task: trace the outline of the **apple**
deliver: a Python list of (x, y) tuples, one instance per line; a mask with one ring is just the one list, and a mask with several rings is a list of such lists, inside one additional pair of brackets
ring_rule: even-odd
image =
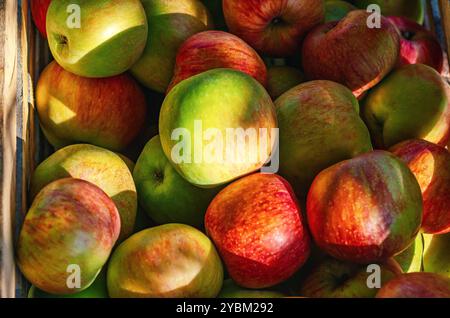
[(340, 0), (325, 0), (325, 22), (328, 22), (340, 20), (346, 16), (349, 12), (357, 9), (355, 6), (348, 2)]
[[(300, 295), (313, 298), (372, 298), (376, 296), (378, 289), (369, 287), (367, 283), (370, 279), (370, 275), (375, 274), (367, 265), (363, 265), (336, 260), (328, 257), (315, 267), (302, 284), (300, 291)], [(389, 259), (381, 264), (377, 264), (380, 269), (381, 278), (380, 283), (383, 285), (390, 280), (403, 272), (400, 267), (393, 259)]]
[(52, 145), (57, 149), (75, 143), (89, 143), (116, 151), (122, 150), (133, 141), (143, 128), (146, 114), (146, 101), (143, 93), (138, 85), (130, 75), (122, 74), (114, 77), (97, 79), (81, 77), (66, 71), (55, 62), (51, 62), (40, 75), (36, 90), (36, 104), (41, 126), (42, 126)]
[(398, 276), (390, 281), (381, 288), (377, 294), (376, 298), (450, 298), (450, 278), (432, 273), (407, 273)]
[(213, 23), (208, 11), (200, 0), (179, 0), (175, 1), (157, 0), (141, 0), (148, 20), (148, 40), (143, 54), (131, 69), (132, 74), (144, 85), (148, 88), (162, 93), (166, 91), (173, 76), (176, 55), (179, 48), (186, 39), (195, 34), (213, 28)]
[(423, 258), (423, 271), (428, 272), (440, 274), (450, 278), (450, 254), (448, 253), (450, 246), (450, 233), (445, 234), (435, 235), (427, 234), (423, 234), (425, 244)]
[(77, 178), (90, 182), (103, 190), (114, 202), (119, 212), (121, 221), (121, 228), (119, 240), (123, 240), (132, 233), (135, 222), (137, 206), (137, 197), (135, 185), (129, 170), (125, 163), (120, 156), (113, 152), (96, 146), (85, 144), (78, 144), (65, 147), (57, 151), (37, 166), (32, 176), (30, 186), (30, 197), (34, 198), (40, 190), (48, 184), (58, 179), (70, 177)]
[(290, 89), (305, 81), (304, 75), (298, 68), (287, 66), (272, 66), (267, 69), (268, 74), (267, 75), (268, 79), (267, 90), (269, 94), (272, 98), (274, 100)]
[(400, 142), (410, 139), (424, 139), (430, 142), (445, 146), (450, 136), (450, 99), (449, 86), (433, 68), (422, 64), (411, 64), (394, 71), (381, 83), (367, 94), (362, 104), (362, 115), (371, 133), (374, 144), (379, 148), (388, 148)]
[[(118, 211), (112, 200), (99, 188), (86, 181), (70, 178), (65, 178), (53, 182), (42, 189), (35, 198), (26, 216), (18, 239), (16, 252), (17, 256), (17, 265), (29, 282), (46, 292), (54, 294), (71, 294), (82, 291), (91, 285), (108, 259), (112, 249), (119, 235), (121, 223)], [(70, 265), (78, 265), (79, 285), (70, 286), (72, 270)]]
[(248, 74), (254, 78), (264, 86), (267, 84), (267, 71), (264, 62), (254, 50), (242, 40), (234, 35), (221, 31), (205, 31), (196, 34), (187, 39), (180, 48), (176, 57), (174, 75), (167, 91), (169, 91), (180, 82), (190, 77), (211, 69), (222, 68), (228, 68), (238, 70)]
[(354, 158), (336, 164), (322, 171), (314, 180), (307, 197), (307, 218), (311, 233), (318, 247), (337, 259), (364, 264), (383, 261), (403, 251), (413, 242), (420, 228), (422, 217), (422, 197), (419, 185), (409, 168), (399, 159), (390, 153), (380, 150), (360, 155)]
[(363, 93), (378, 83), (390, 72), (397, 62), (400, 46), (399, 34), (394, 25), (382, 16), (380, 27), (371, 28), (367, 25), (371, 15), (364, 10), (356, 10), (348, 13), (346, 17), (339, 21), (332, 21), (314, 28), (306, 37), (302, 48), (302, 63), (305, 74), (309, 79), (331, 80), (343, 84), (352, 90), (356, 97), (360, 97)]
[(143, 150), (136, 164), (133, 175), (137, 190), (139, 201), (141, 205), (145, 210), (150, 218), (159, 224), (172, 223), (181, 223), (191, 225), (198, 228), (202, 227), (205, 214), (209, 204), (220, 189), (202, 189), (192, 185), (180, 176), (172, 166), (166, 157), (162, 149), (159, 136), (154, 136), (147, 144)]
[(230, 277), (239, 285), (246, 288), (259, 289), (273, 286), (284, 281), (294, 274), (308, 259), (310, 251), (310, 239), (297, 201), (291, 187), (286, 180), (274, 174), (257, 173), (245, 177), (229, 185), (215, 197), (208, 208), (205, 218), (205, 226), (207, 234), (212, 238), (225, 264)]
[(420, 272), (422, 269), (422, 263), (424, 247), (423, 239), (421, 234), (418, 234), (415, 239), (409, 247), (399, 254), (397, 254), (394, 258), (402, 268), (403, 272), (407, 273), (412, 272)]
[(224, 280), (223, 286), (218, 298), (281, 298), (285, 296), (281, 293), (276, 291), (268, 290), (259, 290), (245, 289), (240, 287), (234, 283), (231, 279)]
[(262, 85), (250, 76), (237, 70), (227, 69), (213, 69), (194, 76), (183, 81), (173, 88), (166, 97), (161, 108), (159, 124), (159, 130), (162, 147), (166, 156), (174, 166), (181, 176), (194, 185), (202, 187), (214, 187), (231, 181), (261, 168), (271, 156), (275, 143), (277, 123), (275, 110), (272, 100)]
[(284, 57), (292, 55), (299, 49), (302, 39), (308, 31), (316, 25), (323, 22), (324, 18), (324, 5), (322, 0), (283, 1), (281, 0), (223, 0), (223, 10), (227, 26), (231, 33), (235, 34), (241, 38), (254, 48), (263, 54), (278, 57)]
[(359, 116), (359, 106), (358, 102), (349, 89), (340, 84), (329, 81), (311, 81), (296, 86), (279, 97), (275, 102), (280, 132), (280, 174), (286, 178), (293, 186), (299, 196), (304, 197), (315, 176), (324, 169), (341, 161), (372, 150), (369, 132)]
[(46, 25), (46, 16), (48, 8), (52, 0), (32, 0), (30, 4), (31, 8), (32, 17), (35, 24), (41, 34), (44, 38), (47, 38)]
[(375, 4), (379, 6), (381, 10), (381, 14), (385, 16), (402, 16), (413, 20), (421, 24), (423, 23), (425, 10), (424, 1), (420, 0), (353, 0), (352, 2), (359, 8), (363, 9), (367, 9), (369, 5)]
[(135, 234), (121, 244), (114, 252), (108, 265), (107, 280), (109, 295), (113, 298), (151, 298), (155, 297), (162, 298), (168, 297), (173, 298), (206, 298), (215, 297), (219, 294), (223, 280), (223, 268), (219, 257), (212, 243), (203, 233), (192, 227), (180, 224), (167, 224), (148, 229)]
[(440, 73), (443, 71), (444, 59), (444, 55), (439, 42), (435, 35), (421, 25), (413, 21), (403, 17), (387, 17), (398, 29), (400, 33), (400, 55), (397, 63), (398, 67), (409, 64), (424, 64), (432, 67)]
[(394, 146), (389, 150), (406, 163), (414, 174), (419, 183), (422, 192), (424, 208), (423, 209), (422, 232), (430, 234), (441, 234), (450, 232), (450, 154), (445, 148), (423, 140), (408, 140)]
[(148, 29), (144, 8), (139, 0), (123, 0), (119, 1), (101, 0), (92, 1), (76, 0), (59, 0), (52, 1), (48, 9), (46, 21), (49, 47), (55, 60), (66, 70), (79, 76), (99, 78), (117, 75), (126, 71), (134, 64), (141, 55), (146, 44)]

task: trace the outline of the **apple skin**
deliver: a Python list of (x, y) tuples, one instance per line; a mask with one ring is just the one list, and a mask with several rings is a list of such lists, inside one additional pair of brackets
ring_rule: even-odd
[(383, 149), (391, 147), (400, 142), (410, 139), (423, 139), (439, 145), (445, 146), (450, 136), (450, 94), (449, 86), (433, 68), (422, 64), (410, 64), (394, 71), (387, 77), (379, 85), (369, 92), (362, 103), (362, 116), (368, 127), (375, 147)]
[(246, 42), (262, 54), (277, 57), (284, 57), (292, 55), (299, 49), (302, 39), (309, 30), (324, 20), (324, 5), (322, 0), (309, 0), (295, 1), (273, 0), (223, 0), (223, 11), (227, 25), (231, 33), (235, 34)]
[[(57, 294), (71, 294), (82, 291), (91, 285), (108, 259), (112, 249), (119, 235), (120, 229), (120, 218), (116, 207), (113, 202), (101, 189), (86, 181), (70, 178), (65, 178), (53, 182), (42, 189), (35, 198), (25, 218), (19, 237), (16, 250), (18, 266), (29, 282), (48, 293)], [(80, 288), (69, 288), (66, 282), (69, 276), (67, 269), (70, 264), (77, 264), (80, 268)]]
[[(300, 295), (312, 298), (373, 298), (376, 296), (378, 289), (372, 289), (367, 286), (367, 280), (371, 272), (367, 272), (367, 266), (353, 263), (345, 262), (330, 258), (327, 258), (313, 268), (315, 269), (310, 273), (302, 284), (300, 291)], [(400, 266), (392, 259), (388, 259), (385, 263), (379, 264), (381, 271), (381, 284), (383, 285), (390, 280), (402, 273)]]
[(232, 34), (221, 31), (205, 31), (196, 34), (185, 41), (178, 51), (175, 64), (174, 76), (168, 88), (168, 92), (176, 85), (180, 82), (188, 78), (208, 70), (219, 68), (228, 68), (238, 70), (248, 74), (254, 78), (264, 86), (267, 86), (267, 70), (263, 61), (253, 48), (252, 48), (241, 39)]
[(394, 258), (400, 266), (405, 273), (414, 272), (420, 272), (422, 269), (422, 265), (424, 246), (422, 235), (418, 234), (413, 242), (409, 247), (399, 254), (397, 254)]
[(376, 298), (450, 298), (450, 278), (432, 273), (407, 273), (398, 276), (390, 281), (381, 288), (377, 294)]
[(450, 246), (450, 233), (445, 234), (437, 235), (423, 234), (425, 245), (424, 249), (423, 264), (423, 270), (426, 272), (437, 273), (450, 278), (450, 254), (448, 253)]
[(46, 25), (46, 16), (48, 9), (49, 6), (52, 0), (32, 0), (30, 4), (31, 8), (32, 17), (35, 24), (41, 35), (45, 38), (47, 38)]
[(259, 290), (245, 289), (235, 284), (232, 279), (228, 279), (224, 281), (223, 286), (218, 298), (281, 298), (285, 296), (281, 293), (276, 291), (268, 290)]
[(280, 174), (287, 179), (294, 188), (299, 197), (305, 197), (309, 187), (316, 175), (325, 168), (341, 161), (372, 150), (369, 131), (359, 116), (359, 106), (358, 102), (349, 89), (340, 84), (329, 81), (310, 81), (297, 86), (280, 96), (275, 102), (280, 132)]
[[(120, 74), (129, 69), (140, 57), (146, 44), (148, 29), (144, 8), (139, 0), (124, 0), (120, 1), (100, 0), (93, 1), (75, 0), (52, 1), (48, 9), (46, 21), (49, 46), (55, 60), (66, 70), (77, 75), (85, 77), (108, 77)], [(70, 26), (67, 22), (70, 15), (67, 10), (70, 5), (78, 5), (81, 10), (81, 19), (80, 28)]]
[(382, 16), (380, 28), (368, 28), (367, 23), (370, 14), (362, 10), (356, 10), (348, 13), (346, 17), (339, 21), (332, 21), (314, 28), (305, 38), (302, 49), (302, 63), (305, 74), (309, 79), (331, 80), (342, 84), (351, 89), (356, 97), (360, 97), (363, 93), (380, 82), (393, 68), (397, 61), (400, 48), (400, 41), (398, 31), (392, 23)]
[(275, 100), (284, 93), (290, 89), (304, 82), (305, 80), (304, 75), (298, 68), (287, 66), (272, 66), (268, 68), (267, 75), (268, 79), (267, 90), (272, 99)]
[(345, 1), (339, 0), (325, 0), (325, 22), (328, 22), (340, 20), (346, 16), (349, 12), (358, 9), (350, 3)]
[(361, 9), (367, 9), (368, 5), (374, 4), (378, 5), (381, 9), (381, 14), (385, 16), (402, 16), (408, 18), (421, 24), (423, 23), (425, 10), (424, 4), (425, 2), (421, 0), (354, 0), (351, 2)]
[(307, 197), (307, 217), (310, 230), (315, 241), (319, 248), (335, 258), (346, 261), (365, 264), (373, 262), (381, 262), (403, 251), (413, 242), (420, 228), (422, 217), (422, 198), (420, 188), (413, 174), (403, 162), (392, 154), (385, 151), (374, 151), (339, 163), (324, 170), (315, 178)]
[(148, 142), (138, 160), (133, 175), (136, 186), (140, 204), (145, 210), (150, 218), (159, 224), (172, 223), (181, 223), (191, 225), (198, 228), (202, 227), (204, 220), (204, 216), (209, 204), (220, 189), (219, 188), (207, 189), (198, 188), (192, 185), (180, 176), (172, 166), (166, 157), (162, 149), (159, 136), (155, 136)]
[[(201, 187), (215, 187), (226, 183), (260, 169), (270, 157), (274, 144), (273, 128), (277, 128), (277, 122), (275, 108), (270, 97), (262, 85), (249, 75), (232, 69), (213, 69), (194, 76), (180, 83), (171, 90), (164, 100), (160, 113), (159, 128), (161, 143), (165, 154), (181, 176), (194, 185)], [(175, 129), (185, 128), (191, 135), (191, 158), (195, 153), (195, 120), (201, 120), (203, 130), (214, 128), (219, 130), (225, 140), (228, 129), (267, 129), (267, 149), (260, 148), (258, 143), (257, 147), (247, 147), (244, 160), (230, 160), (225, 155), (222, 162), (202, 160), (200, 163), (193, 158), (188, 162), (176, 162), (172, 157), (172, 152), (180, 141), (172, 140), (172, 134)], [(203, 139), (203, 156), (209, 143)], [(251, 153), (252, 148), (258, 148), (257, 154)], [(257, 157), (255, 161), (253, 157)]]
[(103, 190), (114, 202), (119, 212), (121, 220), (121, 232), (118, 240), (123, 240), (132, 233), (135, 222), (137, 206), (137, 197), (136, 190), (132, 175), (127, 166), (120, 156), (113, 152), (96, 146), (85, 144), (78, 144), (65, 147), (57, 151), (37, 166), (32, 176), (30, 186), (30, 197), (34, 198), (43, 187), (55, 180), (68, 177), (77, 178), (90, 182)]
[(268, 174), (256, 173), (241, 179), (229, 185), (216, 196), (208, 208), (205, 218), (205, 226), (207, 234), (212, 238), (225, 264), (230, 277), (240, 286), (255, 289), (271, 287), (287, 279), (297, 271), (308, 259), (310, 252), (310, 239), (297, 201), (291, 187), (286, 180), (274, 174)]
[(145, 96), (141, 89), (131, 76), (123, 74), (114, 77), (97, 79), (77, 76), (65, 70), (53, 61), (45, 69), (41, 74), (36, 89), (36, 103), (40, 121), (51, 144), (57, 149), (75, 143), (89, 143), (115, 151), (122, 150), (133, 141), (143, 128), (147, 110)]
[(450, 232), (450, 154), (445, 148), (423, 140), (408, 140), (392, 147), (390, 151), (404, 161), (409, 167), (414, 174), (421, 188), (424, 206), (423, 209), (422, 232), (429, 234), (442, 234)]
[(442, 73), (443, 71), (444, 54), (439, 42), (435, 35), (421, 25), (409, 19), (401, 17), (387, 17), (398, 29), (400, 33), (400, 53), (397, 67), (409, 64), (424, 64), (434, 68), (437, 72)]
[(167, 224), (148, 229), (135, 234), (121, 244), (114, 252), (108, 265), (107, 280), (109, 295), (113, 298), (167, 298), (206, 298), (215, 297), (219, 294), (223, 281), (223, 269), (221, 261), (211, 241), (200, 231), (187, 225), (179, 224)]
[(191, 36), (197, 33), (208, 30), (213, 28), (213, 24), (210, 14), (200, 0), (180, 0), (176, 1), (156, 0), (142, 0), (148, 20), (148, 26), (149, 30), (147, 44), (142, 55), (137, 62), (131, 69), (132, 74), (136, 78), (146, 87), (161, 93), (165, 93), (173, 76), (176, 55), (178, 50), (182, 43)]

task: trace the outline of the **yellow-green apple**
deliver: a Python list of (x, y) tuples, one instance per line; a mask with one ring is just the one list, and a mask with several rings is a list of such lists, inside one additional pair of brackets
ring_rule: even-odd
[(148, 229), (135, 234), (122, 243), (114, 252), (109, 262), (107, 276), (107, 284), (110, 297), (117, 298), (137, 297), (142, 298), (164, 297), (177, 298), (204, 298), (215, 297), (219, 294), (223, 280), (223, 269), (221, 261), (211, 241), (200, 231), (187, 225), (177, 224), (167, 224)]
[(287, 91), (292, 88), (305, 81), (304, 76), (300, 69), (294, 67), (286, 66), (270, 66), (267, 71), (268, 82), (267, 86), (267, 90), (272, 99), (274, 100)]
[(227, 31), (227, 28), (223, 12), (222, 5), (222, 0), (201, 0), (202, 2), (209, 11), (210, 12), (214, 22), (215, 29), (225, 31)]
[(143, 54), (131, 70), (132, 73), (142, 84), (151, 89), (162, 93), (166, 91), (173, 76), (175, 61), (177, 52), (182, 43), (191, 36), (197, 33), (213, 28), (213, 23), (208, 11), (200, 0), (180, 0), (176, 1), (158, 0), (141, 0), (148, 20), (148, 40)]
[[(348, 262), (344, 262), (331, 258), (327, 258), (317, 265), (301, 285), (300, 294), (302, 296), (314, 298), (372, 298), (376, 296), (378, 289), (367, 284), (372, 282), (370, 276), (380, 274), (379, 283), (383, 285), (398, 275), (402, 273), (400, 266), (393, 259), (389, 259), (385, 262), (380, 264), (374, 264), (370, 267), (363, 265)], [(379, 273), (374, 271), (379, 269)], [(377, 267), (372, 266), (377, 265)]]
[(173, 78), (168, 88), (169, 91), (180, 82), (188, 78), (208, 70), (219, 68), (228, 68), (238, 70), (248, 74), (254, 78), (264, 86), (267, 84), (267, 72), (265, 64), (256, 51), (235, 35), (221, 31), (206, 31), (196, 34), (187, 39), (180, 48), (177, 53)]
[(35, 24), (37, 28), (41, 34), (44, 38), (47, 38), (46, 25), (46, 16), (48, 8), (52, 0), (32, 0), (30, 4), (31, 8), (32, 17)]
[(159, 129), (161, 142), (164, 152), (181, 176), (194, 185), (204, 187), (213, 187), (228, 182), (259, 169), (268, 161), (275, 146), (277, 121), (274, 105), (270, 97), (262, 85), (250, 76), (237, 70), (227, 69), (213, 69), (184, 80), (172, 89), (165, 99), (160, 112)]
[(408, 140), (394, 146), (389, 150), (405, 162), (414, 174), (421, 188), (423, 199), (423, 209), (422, 232), (430, 234), (441, 234), (450, 232), (450, 153), (445, 148), (423, 140)]
[(231, 32), (238, 36), (264, 55), (283, 57), (293, 55), (300, 47), (301, 42), (305, 34), (316, 25), (323, 22), (324, 18), (324, 5), (323, 0), (309, 0), (295, 1), (273, 0), (223, 0), (223, 10), (227, 26)]
[(297, 200), (289, 183), (280, 176), (273, 174), (256, 173), (236, 181), (229, 185), (215, 197), (208, 208), (205, 218), (205, 226), (207, 233), (212, 239), (220, 254), (232, 279), (241, 287), (257, 289), (270, 287), (282, 282), (290, 277), (306, 262), (310, 252), (310, 239)]
[(223, 286), (218, 298), (281, 298), (285, 296), (281, 293), (276, 291), (268, 290), (260, 290), (246, 289), (239, 286), (234, 283), (231, 278), (224, 281)]
[(340, 0), (325, 0), (325, 22), (328, 22), (340, 20), (346, 16), (349, 12), (357, 9), (355, 6), (348, 2)]
[(357, 100), (349, 89), (340, 84), (329, 81), (311, 81), (299, 85), (291, 89), (279, 97), (275, 102), (280, 132), (280, 174), (290, 182), (300, 197), (304, 197), (315, 176), (324, 169), (341, 161), (372, 150), (369, 131), (359, 116), (359, 105)]
[(393, 16), (395, 17), (387, 17), (398, 29), (400, 33), (400, 53), (397, 65), (398, 67), (409, 64), (424, 64), (434, 68), (441, 74), (443, 70), (444, 55), (442, 49), (438, 40), (434, 34), (421, 25), (413, 21), (406, 18)]
[(40, 164), (33, 173), (30, 186), (30, 196), (34, 198), (42, 188), (51, 182), (58, 179), (70, 177), (82, 179), (92, 183), (102, 189), (114, 202), (119, 212), (121, 220), (121, 231), (119, 240), (123, 240), (132, 233), (135, 222), (137, 206), (137, 197), (136, 190), (132, 175), (127, 166), (120, 156), (113, 152), (96, 146), (85, 144), (78, 144), (65, 147), (57, 151)]
[(380, 27), (369, 27), (370, 14), (362, 10), (356, 10), (348, 13), (346, 17), (339, 21), (332, 21), (314, 28), (306, 37), (302, 48), (302, 63), (304, 72), (309, 79), (318, 79), (335, 81), (344, 85), (351, 89), (356, 97), (360, 97), (363, 93), (381, 81), (391, 70), (395, 65), (398, 59), (400, 44), (398, 31), (392, 23), (384, 17), (380, 17)]
[(140, 0), (123, 0), (119, 1), (105, 0), (59, 0), (50, 2), (46, 18), (46, 26), (49, 46), (54, 58), (64, 69), (80, 76), (89, 77), (109, 77), (125, 72), (140, 58), (146, 44), (148, 29), (147, 21), (144, 9)]
[(450, 298), (450, 278), (432, 273), (405, 273), (391, 280), (381, 288), (377, 294), (376, 298)]
[(352, 2), (359, 8), (364, 9), (368, 9), (368, 5), (369, 6), (374, 4), (379, 6), (381, 10), (381, 14), (385, 16), (401, 16), (406, 17), (415, 21), (419, 23), (423, 23), (425, 9), (424, 5), (425, 1), (419, 0), (353, 0)]
[(440, 74), (431, 67), (421, 64), (411, 64), (394, 71), (381, 83), (368, 93), (362, 104), (362, 116), (370, 131), (375, 146), (379, 148), (388, 148), (402, 141), (410, 139), (423, 139), (444, 146), (450, 136), (450, 98), (449, 87)]
[(57, 149), (75, 143), (89, 143), (116, 151), (122, 150), (133, 141), (143, 127), (146, 114), (146, 102), (145, 97), (139, 86), (132, 77), (127, 74), (106, 78), (88, 78), (75, 75), (65, 70), (55, 62), (51, 62), (40, 75), (36, 90), (36, 104), (41, 126), (52, 145)]
[(310, 230), (318, 247), (337, 259), (364, 264), (383, 261), (405, 250), (414, 240), (419, 231), (422, 218), (422, 197), (419, 185), (414, 176), (405, 163), (390, 153), (380, 150), (364, 154), (339, 163), (324, 170), (314, 179), (307, 197), (307, 217)]
[(159, 136), (155, 136), (147, 144), (143, 150), (136, 164), (133, 175), (136, 186), (140, 204), (145, 210), (148, 215), (152, 219), (159, 224), (172, 223), (181, 223), (191, 225), (198, 228), (202, 227), (207, 207), (219, 190), (218, 188), (208, 189), (201, 189), (191, 184), (181, 177), (172, 166), (166, 157), (162, 149)]
[(412, 272), (420, 272), (422, 269), (422, 263), (424, 247), (422, 235), (418, 234), (412, 244), (405, 250), (399, 254), (397, 254), (394, 258), (402, 268), (403, 272), (407, 273)]
[[(35, 198), (25, 218), (17, 244), (17, 264), (28, 281), (43, 291), (54, 294), (72, 294), (82, 291), (91, 285), (108, 259), (112, 249), (119, 235), (120, 229), (120, 218), (116, 207), (111, 199), (98, 187), (84, 180), (69, 178), (64, 178), (53, 182), (42, 189)], [(72, 272), (79, 275), (79, 279), (71, 278)]]
[(440, 274), (450, 278), (450, 256), (449, 252), (450, 248), (450, 233), (445, 234), (435, 235), (427, 234), (423, 234), (425, 244), (423, 258), (423, 270), (426, 272), (430, 272)]

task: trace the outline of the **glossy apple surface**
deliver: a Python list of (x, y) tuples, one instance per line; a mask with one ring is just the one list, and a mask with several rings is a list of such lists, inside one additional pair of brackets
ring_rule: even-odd
[(423, 239), (421, 234), (418, 234), (413, 242), (409, 247), (399, 254), (397, 254), (394, 258), (400, 266), (405, 273), (414, 272), (418, 272), (422, 271), (422, 264), (424, 248), (424, 244)]
[(52, 0), (33, 0), (30, 2), (32, 17), (34, 22), (39, 31), (44, 38), (48, 37), (47, 36), (46, 27), (46, 16), (48, 8)]
[(435, 235), (427, 234), (423, 234), (424, 241), (423, 266), (423, 270), (427, 272), (440, 274), (449, 278), (450, 278), (450, 256), (449, 252), (450, 246), (450, 233), (445, 234)]
[(430, 273), (408, 273), (399, 276), (390, 281), (381, 288), (377, 294), (377, 298), (450, 298), (450, 278), (436, 274)]

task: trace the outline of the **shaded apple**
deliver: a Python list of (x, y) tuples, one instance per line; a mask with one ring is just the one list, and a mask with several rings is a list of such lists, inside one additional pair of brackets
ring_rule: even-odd
[(238, 70), (248, 74), (257, 80), (265, 87), (267, 83), (267, 72), (266, 67), (263, 61), (253, 49), (241, 39), (232, 34), (220, 31), (205, 31), (192, 36), (185, 41), (178, 51), (176, 58), (174, 75), (167, 91), (169, 91), (178, 83), (190, 77), (211, 69), (222, 68), (228, 68)]
[(445, 148), (423, 140), (409, 140), (393, 146), (390, 151), (404, 161), (409, 167), (414, 174), (421, 188), (423, 199), (423, 209), (422, 232), (430, 234), (441, 234), (450, 232), (450, 154)]
[(70, 0), (52, 1), (48, 9), (46, 20), (49, 47), (55, 60), (65, 69), (77, 75), (87, 77), (108, 77), (120, 74), (126, 71), (135, 63), (142, 53), (146, 44), (148, 29), (144, 8), (139, 0), (123, 0), (119, 1), (101, 0), (92, 1)]
[(325, 22), (337, 21), (340, 20), (346, 16), (349, 12), (358, 9), (350, 3), (345, 1), (339, 0), (325, 0)]
[[(89, 182), (78, 179), (66, 178), (52, 182), (41, 190), (34, 200), (26, 216), (18, 239), (16, 252), (17, 256), (17, 265), (29, 282), (46, 292), (54, 294), (72, 294), (82, 291), (91, 285), (108, 259), (112, 249), (119, 235), (121, 225), (118, 211), (112, 200), (99, 188)], [(72, 281), (70, 277), (72, 272), (71, 265), (78, 265), (79, 285), (71, 286)]]
[(227, 31), (227, 28), (223, 12), (222, 5), (222, 0), (201, 0), (202, 2), (209, 11), (213, 18), (214, 26), (215, 24), (215, 29), (225, 31)]
[(381, 16), (380, 27), (372, 28), (367, 25), (370, 14), (362, 10), (356, 10), (348, 13), (346, 17), (339, 21), (332, 21), (314, 28), (305, 39), (302, 49), (302, 63), (305, 74), (309, 79), (331, 80), (342, 84), (351, 89), (356, 97), (360, 97), (363, 93), (378, 83), (390, 72), (397, 62), (400, 46), (399, 36), (397, 30), (393, 24), (385, 18)]
[(212, 243), (203, 233), (192, 227), (180, 224), (167, 224), (148, 229), (135, 234), (122, 243), (114, 252), (108, 265), (107, 280), (109, 295), (113, 298), (141, 298), (162, 297), (179, 298), (183, 297), (190, 298), (204, 298), (215, 297), (219, 294), (223, 280), (223, 268), (219, 257)]
[(310, 239), (297, 201), (290, 185), (282, 178), (274, 174), (268, 174), (256, 173), (236, 181), (229, 185), (216, 196), (208, 208), (205, 218), (205, 226), (207, 233), (213, 240), (226, 266), (228, 272), (233, 280), (242, 287), (255, 289), (271, 287), (289, 278), (304, 264), (310, 254)]
[(191, 36), (197, 33), (213, 28), (213, 23), (208, 11), (200, 0), (180, 0), (176, 1), (156, 0), (142, 0), (148, 20), (148, 40), (143, 54), (132, 68), (131, 72), (142, 84), (151, 89), (162, 93), (166, 91), (173, 76), (175, 61), (177, 52), (182, 43)]
[(267, 91), (272, 98), (274, 100), (287, 91), (292, 88), (305, 81), (304, 75), (298, 68), (287, 66), (272, 66), (268, 68), (267, 78), (268, 77)]
[(407, 273), (412, 272), (420, 272), (422, 269), (422, 263), (424, 247), (422, 235), (418, 234), (415, 239), (409, 247), (399, 254), (397, 254), (394, 258), (401, 267), (403, 272)]
[(398, 276), (391, 280), (380, 289), (377, 295), (377, 298), (450, 298), (450, 278), (432, 273), (407, 273)]
[(351, 91), (342, 85), (331, 81), (311, 81), (299, 85), (291, 89), (279, 97), (275, 102), (278, 118), (280, 133), (280, 174), (290, 182), (300, 197), (305, 197), (309, 187), (315, 176), (324, 169), (334, 164), (372, 150), (369, 132), (359, 116), (359, 104)]
[(370, 131), (375, 146), (379, 148), (388, 148), (402, 141), (410, 139), (423, 139), (441, 145), (445, 145), (450, 136), (450, 110), (449, 87), (440, 74), (430, 67), (422, 64), (413, 64), (404, 66), (394, 71), (381, 83), (368, 93), (362, 104), (362, 116)]
[(123, 74), (114, 77), (98, 79), (81, 77), (66, 71), (55, 62), (51, 62), (40, 75), (36, 90), (36, 104), (41, 126), (52, 145), (57, 149), (75, 143), (89, 143), (116, 151), (122, 150), (134, 140), (143, 127), (147, 110), (145, 97), (141, 89), (131, 76)]
[(449, 252), (450, 248), (450, 233), (445, 234), (435, 235), (427, 234), (423, 234), (425, 245), (424, 249), (423, 264), (423, 270), (426, 272), (437, 273), (450, 278), (450, 256)]
[(310, 230), (317, 245), (323, 250), (337, 259), (364, 264), (383, 261), (405, 250), (414, 240), (420, 228), (422, 217), (422, 198), (420, 188), (413, 174), (402, 161), (390, 153), (383, 151), (373, 151), (339, 163), (324, 170), (315, 178), (307, 197), (307, 217)]
[(352, 0), (353, 3), (358, 7), (362, 9), (367, 9), (369, 5), (375, 4), (379, 6), (381, 10), (381, 14), (385, 16), (402, 16), (413, 20), (421, 24), (423, 23), (425, 10), (424, 1), (420, 0)]
[(41, 35), (45, 38), (47, 38), (46, 25), (46, 16), (48, 9), (49, 6), (52, 0), (33, 0), (30, 2), (32, 17), (34, 22)]
[(324, 18), (324, 5), (322, 0), (283, 1), (277, 0), (223, 0), (223, 11), (227, 25), (231, 33), (235, 34), (241, 38), (254, 48), (263, 54), (271, 56), (282, 57), (293, 55), (300, 47), (301, 42), (306, 33), (316, 25), (323, 22)]
[(135, 223), (137, 204), (137, 198), (136, 191), (132, 175), (127, 166), (120, 156), (113, 152), (96, 146), (85, 144), (67, 146), (57, 151), (37, 166), (32, 176), (30, 186), (30, 197), (34, 198), (42, 188), (51, 182), (58, 179), (70, 177), (82, 179), (92, 183), (102, 189), (114, 202), (119, 212), (121, 220), (121, 231), (119, 240), (123, 240), (131, 234)]
[(268, 290), (260, 290), (246, 289), (239, 286), (234, 283), (231, 278), (224, 281), (223, 286), (218, 298), (281, 298), (285, 296), (281, 293), (276, 291)]

